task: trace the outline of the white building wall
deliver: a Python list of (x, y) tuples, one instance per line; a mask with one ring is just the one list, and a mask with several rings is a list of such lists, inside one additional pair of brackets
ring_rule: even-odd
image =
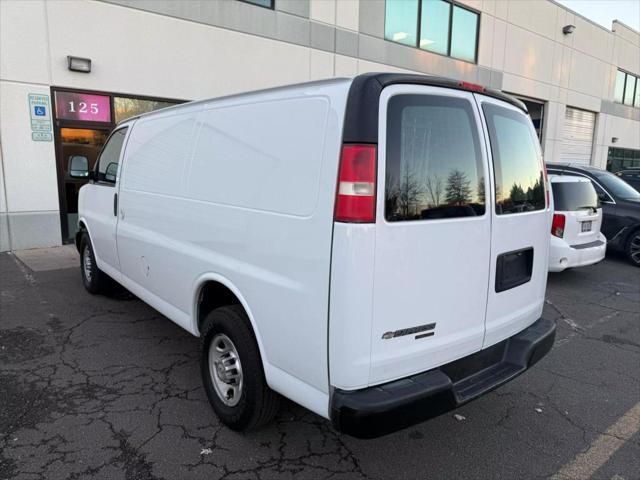
[[(640, 145), (640, 110), (611, 103), (617, 67), (640, 75), (640, 34), (615, 21), (612, 33), (549, 0), (462, 0), (481, 14), (477, 65), (384, 41), (384, 0), (277, 0), (277, 22), (268, 24), (264, 20), (275, 12), (232, 1), (207, 3), (208, 12), (198, 2), (104, 1), (82, 0), (0, 0), (0, 155), (3, 179), (0, 185), (0, 250), (60, 243), (57, 180), (53, 142), (32, 142), (27, 107), (27, 93), (49, 93), (52, 86), (172, 98), (197, 99), (334, 76), (346, 76), (373, 71), (414, 72), (440, 75), (491, 85), (507, 92), (547, 102), (542, 141), (546, 161), (558, 161), (566, 106), (598, 112), (592, 163), (603, 168), (614, 136), (619, 139), (615, 146), (638, 149)], [(67, 55), (90, 57), (93, 63), (90, 75), (68, 71), (66, 61)], [(577, 26), (573, 35), (563, 35), (562, 26), (569, 24)], [(257, 34), (243, 33), (243, 26)]]

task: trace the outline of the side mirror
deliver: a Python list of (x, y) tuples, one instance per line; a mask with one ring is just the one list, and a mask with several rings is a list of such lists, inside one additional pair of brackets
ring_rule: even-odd
[(115, 183), (116, 179), (117, 171), (118, 167), (118, 163), (114, 162), (112, 162), (107, 165), (107, 167), (105, 171), (104, 177), (106, 181)]
[(73, 155), (69, 157), (68, 170), (70, 178), (83, 179), (89, 179), (89, 163), (87, 157), (79, 155)]

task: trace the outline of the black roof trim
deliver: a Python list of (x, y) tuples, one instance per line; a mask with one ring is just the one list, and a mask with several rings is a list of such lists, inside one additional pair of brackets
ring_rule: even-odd
[[(399, 84), (427, 85), (461, 90), (465, 90), (461, 85), (461, 81), (440, 77), (412, 74), (378, 73), (367, 73), (355, 77), (350, 87), (347, 103), (343, 136), (343, 143), (378, 143), (378, 116), (379, 100), (382, 90), (387, 86)], [(526, 113), (527, 109), (523, 102), (498, 90), (486, 88), (482, 94), (510, 103)]]

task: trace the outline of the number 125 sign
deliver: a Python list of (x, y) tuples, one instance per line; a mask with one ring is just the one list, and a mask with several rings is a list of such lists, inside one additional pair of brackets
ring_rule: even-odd
[(87, 121), (94, 122), (111, 122), (110, 97), (105, 95), (99, 95), (76, 92), (55, 92), (56, 119)]

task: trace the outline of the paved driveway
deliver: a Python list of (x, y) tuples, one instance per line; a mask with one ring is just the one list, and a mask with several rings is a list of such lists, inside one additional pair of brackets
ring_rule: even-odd
[(640, 271), (613, 257), (596, 266), (550, 275), (545, 315), (558, 321), (556, 346), (534, 369), (496, 391), (458, 410), (459, 420), (451, 414), (382, 438), (364, 441), (336, 434), (328, 422), (287, 401), (274, 424), (253, 434), (237, 434), (221, 426), (210, 409), (201, 385), (198, 361), (199, 341), (141, 302), (121, 292), (112, 298), (91, 296), (83, 290), (77, 268), (37, 267), (33, 270), (11, 254), (0, 254), (0, 479), (290, 479), (523, 479), (548, 478), (559, 472), (567, 478), (640, 479), (640, 443), (638, 405), (640, 398)]

